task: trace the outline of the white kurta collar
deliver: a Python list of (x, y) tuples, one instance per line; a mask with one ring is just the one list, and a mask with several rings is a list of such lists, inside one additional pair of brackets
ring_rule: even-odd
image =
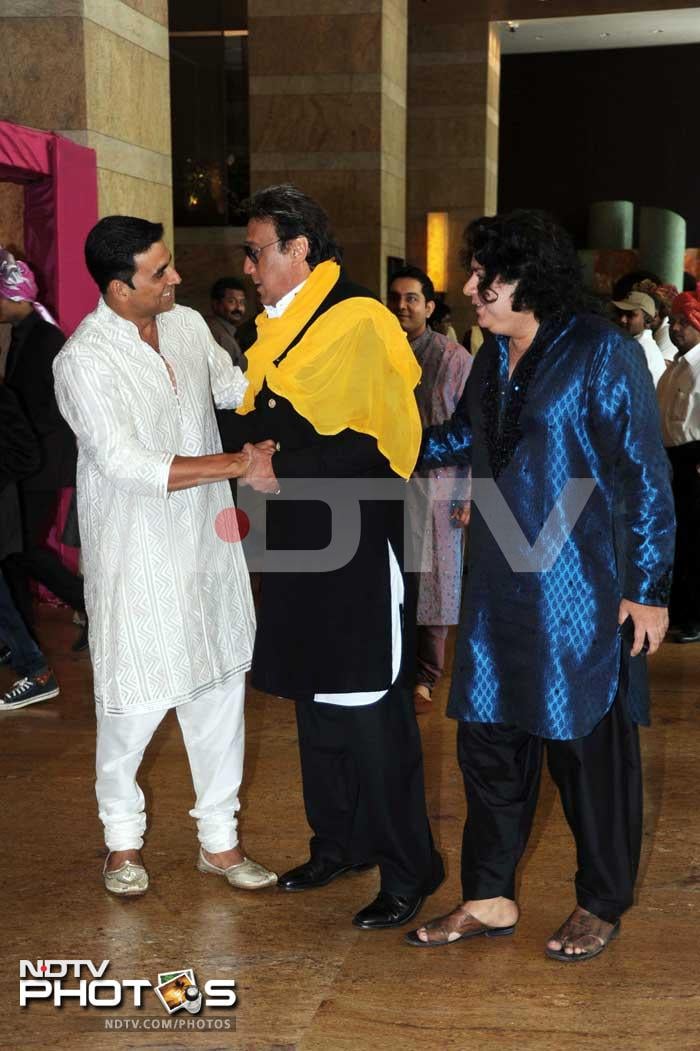
[(269, 318), (278, 318), (282, 316), (294, 298), (303, 287), (308, 279), (305, 279), (291, 290), (274, 305), (266, 305), (264, 308)]

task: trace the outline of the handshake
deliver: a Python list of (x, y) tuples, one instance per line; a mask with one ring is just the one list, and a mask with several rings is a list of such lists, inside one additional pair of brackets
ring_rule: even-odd
[(240, 453), (235, 454), (238, 469), (236, 474), (239, 484), (248, 485), (259, 492), (276, 494), (280, 492), (279, 484), (273, 470), (271, 462), (272, 456), (277, 450), (276, 443), (271, 440), (267, 440), (256, 444), (246, 443)]

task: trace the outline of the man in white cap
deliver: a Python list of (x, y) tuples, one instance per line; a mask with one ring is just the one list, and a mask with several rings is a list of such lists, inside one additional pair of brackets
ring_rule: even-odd
[(656, 387), (666, 368), (664, 357), (654, 338), (652, 331), (652, 323), (657, 311), (656, 305), (652, 297), (644, 292), (633, 290), (624, 299), (611, 303), (616, 310), (616, 322), (639, 342), (644, 351), (648, 367)]

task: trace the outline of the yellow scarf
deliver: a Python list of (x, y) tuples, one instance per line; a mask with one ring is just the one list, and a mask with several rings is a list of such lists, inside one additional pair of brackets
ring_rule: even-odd
[(266, 380), (270, 390), (290, 401), (296, 411), (322, 435), (334, 435), (347, 428), (375, 437), (379, 448), (397, 474), (407, 479), (414, 469), (421, 441), (421, 423), (413, 391), (420, 379), (421, 369), (396, 318), (378, 301), (358, 296), (341, 301), (322, 314), (278, 367), (273, 364), (315, 312), (339, 279), (340, 269), (334, 261), (325, 261), (314, 268), (305, 284), (281, 317), (271, 319), (263, 312), (257, 319), (258, 340), (247, 350), (249, 386), (239, 413), (246, 414), (253, 410), (255, 398)]

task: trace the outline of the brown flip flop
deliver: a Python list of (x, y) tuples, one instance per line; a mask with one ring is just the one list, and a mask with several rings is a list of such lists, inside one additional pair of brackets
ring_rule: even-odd
[[(457, 928), (451, 929), (444, 924), (454, 913), (449, 913), (427, 922), (417, 929), (406, 934), (405, 941), (413, 947), (429, 948), (452, 944), (460, 940), (481, 936), (490, 937), (498, 937), (512, 935), (515, 930), (516, 924), (506, 927), (489, 927), (468, 913), (465, 913), (465, 922), (460, 922)], [(429, 931), (434, 931), (439, 936), (432, 940), (424, 941), (418, 937), (418, 930), (424, 928)]]
[[(601, 954), (620, 933), (621, 925), (619, 919), (613, 926), (590, 913), (577, 907), (551, 938), (562, 943), (561, 949), (556, 950), (545, 947), (545, 956), (558, 962), (573, 963), (589, 960)], [(591, 948), (579, 953), (565, 953), (564, 943), (585, 940), (593, 943)]]

